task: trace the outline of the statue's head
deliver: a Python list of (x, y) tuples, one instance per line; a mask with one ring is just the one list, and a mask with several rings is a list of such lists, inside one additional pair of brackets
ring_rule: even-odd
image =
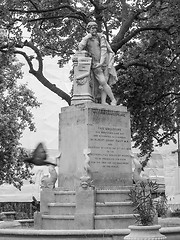
[(90, 32), (88, 31), (92, 28), (90, 27), (97, 27), (98, 29), (98, 26), (96, 22), (89, 22), (86, 27), (87, 32)]

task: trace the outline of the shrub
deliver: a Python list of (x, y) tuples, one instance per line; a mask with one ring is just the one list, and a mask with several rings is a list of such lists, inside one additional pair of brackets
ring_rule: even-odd
[(165, 195), (163, 196), (159, 196), (156, 200), (156, 209), (158, 216), (158, 217), (162, 217), (166, 216), (168, 209), (167, 201), (167, 197)]
[(154, 192), (156, 192), (158, 188), (158, 186), (156, 182), (148, 181), (146, 182), (138, 182), (131, 188), (130, 193), (129, 195), (134, 207), (134, 211), (135, 215), (134, 216), (136, 220), (136, 221), (139, 225), (143, 225), (145, 226), (149, 225), (153, 225), (154, 221), (154, 219), (157, 213), (156, 210), (153, 197)]
[(33, 219), (34, 217), (34, 210), (31, 202), (0, 202), (0, 212), (2, 212), (15, 211), (16, 213), (16, 219)]

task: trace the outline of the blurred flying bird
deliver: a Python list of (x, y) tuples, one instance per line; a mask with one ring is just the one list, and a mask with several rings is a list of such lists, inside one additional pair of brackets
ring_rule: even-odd
[(54, 163), (47, 160), (47, 156), (48, 158), (44, 145), (43, 147), (43, 143), (39, 143), (33, 152), (31, 157), (29, 157), (25, 159), (24, 160), (25, 163), (28, 163), (33, 164), (37, 166), (52, 165), (56, 166), (58, 165)]

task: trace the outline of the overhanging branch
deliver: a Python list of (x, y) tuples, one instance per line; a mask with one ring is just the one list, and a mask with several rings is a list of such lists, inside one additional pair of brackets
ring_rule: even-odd
[(30, 57), (24, 52), (17, 49), (18, 48), (23, 48), (23, 45), (18, 45), (14, 46), (17, 48), (13, 51), (15, 55), (16, 54), (19, 54), (23, 56), (26, 60), (29, 66), (29, 72), (33, 75), (46, 87), (51, 91), (58, 95), (60, 97), (64, 100), (70, 105), (71, 103), (71, 98), (69, 95), (59, 88), (54, 84), (53, 84), (45, 78), (42, 71), (43, 69), (43, 65), (42, 58), (39, 51), (33, 44), (33, 43), (25, 41), (24, 46), (30, 47), (30, 48), (34, 50), (37, 56), (37, 61), (38, 59), (39, 65), (38, 70), (35, 70), (33, 66), (31, 57)]
[(37, 55), (37, 59), (39, 64), (38, 71), (42, 72), (43, 70), (43, 63), (41, 55), (37, 47), (34, 46), (33, 43), (26, 41), (24, 42), (24, 46), (31, 48), (36, 54)]
[(114, 52), (116, 52), (126, 43), (136, 36), (140, 33), (144, 31), (164, 31), (169, 34), (169, 30), (172, 26), (167, 27), (155, 26), (149, 26), (145, 27), (139, 28), (130, 33), (129, 35), (118, 42), (117, 40), (112, 42), (111, 46)]
[(26, 60), (28, 64), (30, 69), (29, 72), (33, 72), (34, 71), (32, 62), (31, 61), (25, 52), (17, 50), (14, 51), (15, 54), (19, 54), (23, 56)]

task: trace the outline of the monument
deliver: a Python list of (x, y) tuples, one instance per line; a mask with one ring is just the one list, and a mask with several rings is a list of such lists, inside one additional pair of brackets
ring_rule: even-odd
[[(116, 106), (116, 101), (110, 87), (109, 77), (115, 76), (111, 66), (106, 69), (111, 72), (107, 73), (103, 64), (107, 61), (105, 54), (104, 60), (98, 59), (103, 62), (101, 66), (95, 60), (93, 55), (89, 56), (89, 53), (82, 49), (73, 56), (74, 68), (74, 75), (72, 105), (67, 107), (63, 107), (59, 117), (59, 148), (61, 155), (58, 164), (58, 187), (53, 189), (44, 188), (41, 193), (41, 209), (35, 219), (37, 228), (46, 229), (107, 229), (128, 228), (128, 225), (133, 224), (134, 220), (132, 204), (128, 199), (129, 188), (132, 184), (131, 136), (130, 133), (130, 115), (125, 106)], [(101, 103), (96, 103), (96, 90), (101, 90)], [(96, 38), (95, 29), (91, 36)], [(102, 35), (102, 44), (106, 44)], [(106, 101), (108, 96), (110, 100), (108, 105)], [(90, 27), (95, 27), (93, 23)]]
[(74, 190), (79, 184), (80, 178), (85, 172), (84, 168), (87, 163), (87, 158), (89, 158), (89, 174), (93, 181), (93, 185), (101, 189), (118, 188), (124, 186), (130, 186), (132, 182), (131, 170), (132, 171), (130, 152), (131, 147), (130, 134), (130, 117), (125, 107), (109, 106), (87, 102), (72, 106), (63, 108), (60, 117), (60, 151), (62, 152), (59, 169), (59, 188)]

